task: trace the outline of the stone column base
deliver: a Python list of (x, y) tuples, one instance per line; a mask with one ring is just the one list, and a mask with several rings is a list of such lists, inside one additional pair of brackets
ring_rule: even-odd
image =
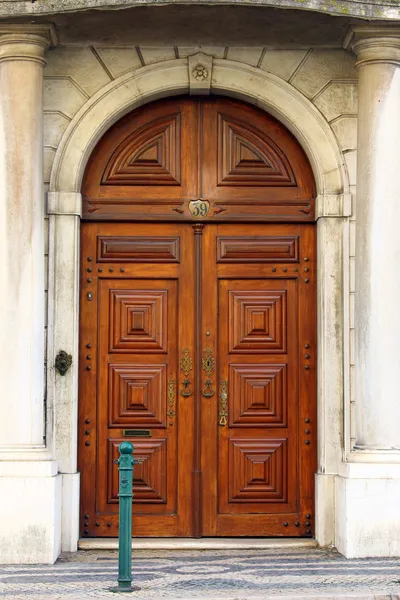
[(336, 501), (336, 536), (335, 544), (339, 552), (348, 558), (379, 557), (400, 557), (400, 512), (399, 508), (400, 488), (400, 464), (347, 463), (341, 465), (339, 475), (336, 479), (335, 491)]
[(2, 500), (2, 506), (0, 514), (0, 564), (53, 564), (61, 552), (61, 477), (57, 472), (57, 466), (55, 461), (0, 461), (0, 496)]
[(315, 537), (320, 547), (325, 547), (333, 545), (335, 540), (335, 482), (336, 474), (325, 474), (317, 473), (315, 476)]
[(64, 552), (76, 552), (78, 548), (79, 532), (79, 504), (80, 482), (80, 473), (73, 473), (71, 474), (62, 474), (62, 521), (61, 550)]

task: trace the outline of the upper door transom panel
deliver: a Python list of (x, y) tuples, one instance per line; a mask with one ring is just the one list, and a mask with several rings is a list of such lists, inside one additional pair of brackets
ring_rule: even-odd
[(86, 169), (83, 187), (84, 206), (83, 215), (85, 219), (118, 220), (188, 220), (231, 221), (239, 220), (312, 222), (315, 217), (315, 186), (310, 164), (298, 142), (284, 126), (266, 113), (239, 101), (223, 98), (194, 99), (185, 97), (159, 101), (145, 106), (126, 116), (107, 132), (96, 147)]

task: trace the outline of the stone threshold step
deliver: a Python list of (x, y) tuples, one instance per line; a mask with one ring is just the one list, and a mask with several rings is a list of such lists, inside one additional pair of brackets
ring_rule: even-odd
[[(378, 593), (370, 591), (362, 592), (314, 593), (306, 594), (302, 593), (286, 595), (276, 594), (257, 595), (245, 596), (241, 595), (229, 596), (203, 596), (179, 597), (179, 600), (208, 600), (294, 600), (399, 600), (400, 596), (398, 594), (384, 593)], [(164, 600), (164, 597), (158, 596), (149, 596), (145, 600)]]
[[(198, 539), (188, 538), (132, 538), (132, 549), (143, 550), (203, 550), (264, 549), (313, 548), (318, 546), (317, 542), (313, 539), (283, 538), (202, 538)], [(78, 545), (79, 550), (118, 550), (118, 538), (80, 538)]]

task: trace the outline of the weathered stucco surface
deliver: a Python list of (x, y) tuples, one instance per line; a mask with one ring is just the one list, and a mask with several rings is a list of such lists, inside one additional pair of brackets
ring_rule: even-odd
[(334, 15), (343, 15), (369, 19), (391, 20), (400, 18), (400, 8), (398, 0), (383, 0), (372, 2), (362, 2), (358, 0), (185, 0), (136, 0), (2, 0), (0, 4), (0, 16), (37, 15), (42, 15), (93, 9), (120, 9), (134, 6), (151, 5), (184, 4), (226, 5), (267, 6), (281, 8), (291, 8), (321, 12)]

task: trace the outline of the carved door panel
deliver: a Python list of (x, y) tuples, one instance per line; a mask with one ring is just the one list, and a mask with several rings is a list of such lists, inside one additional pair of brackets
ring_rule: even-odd
[(307, 157), (293, 136), (274, 118), (245, 104), (224, 98), (207, 98), (201, 106), (202, 146), (201, 197), (210, 201), (214, 219), (226, 221), (238, 220), (299, 221), (313, 221), (315, 189)]
[(187, 373), (188, 383), (183, 386), (179, 363), (182, 356), (193, 357), (193, 237), (190, 226), (168, 225), (84, 224), (82, 230), (84, 254), (82, 258), (81, 343), (80, 467), (84, 474), (82, 482), (82, 516), (85, 535), (114, 536), (118, 534), (118, 470), (114, 461), (118, 456), (118, 446), (124, 439), (132, 442), (137, 463), (134, 470), (133, 533), (139, 536), (183, 536), (191, 534), (192, 522), (191, 486), (186, 474), (192, 470), (193, 413), (191, 396), (179, 394), (181, 389), (194, 390), (191, 369)]
[(83, 211), (85, 219), (106, 220), (140, 219), (149, 220), (156, 218), (164, 220), (176, 220), (184, 211), (183, 201), (197, 196), (198, 192), (197, 165), (198, 159), (198, 104), (193, 98), (174, 98), (143, 107), (131, 113), (116, 123), (103, 137), (95, 149), (87, 165), (83, 190)]
[[(194, 220), (200, 217), (209, 221), (236, 222), (240, 220), (263, 222), (312, 222), (315, 218), (315, 187), (311, 167), (305, 154), (297, 141), (283, 125), (264, 112), (236, 100), (214, 97), (192, 98), (162, 100), (143, 107), (126, 116), (109, 130), (96, 147), (86, 168), (83, 184), (83, 215), (86, 220)], [(193, 205), (193, 199), (200, 201), (203, 205)]]
[(314, 228), (309, 226), (287, 225), (220, 225), (205, 228), (203, 244), (209, 260), (203, 271), (203, 328), (204, 332), (212, 332), (210, 336), (203, 335), (203, 346), (215, 359), (215, 370), (209, 379), (214, 395), (202, 399), (202, 427), (203, 535), (299, 536), (311, 535), (313, 508), (313, 477), (316, 453), (315, 376), (315, 283)]

